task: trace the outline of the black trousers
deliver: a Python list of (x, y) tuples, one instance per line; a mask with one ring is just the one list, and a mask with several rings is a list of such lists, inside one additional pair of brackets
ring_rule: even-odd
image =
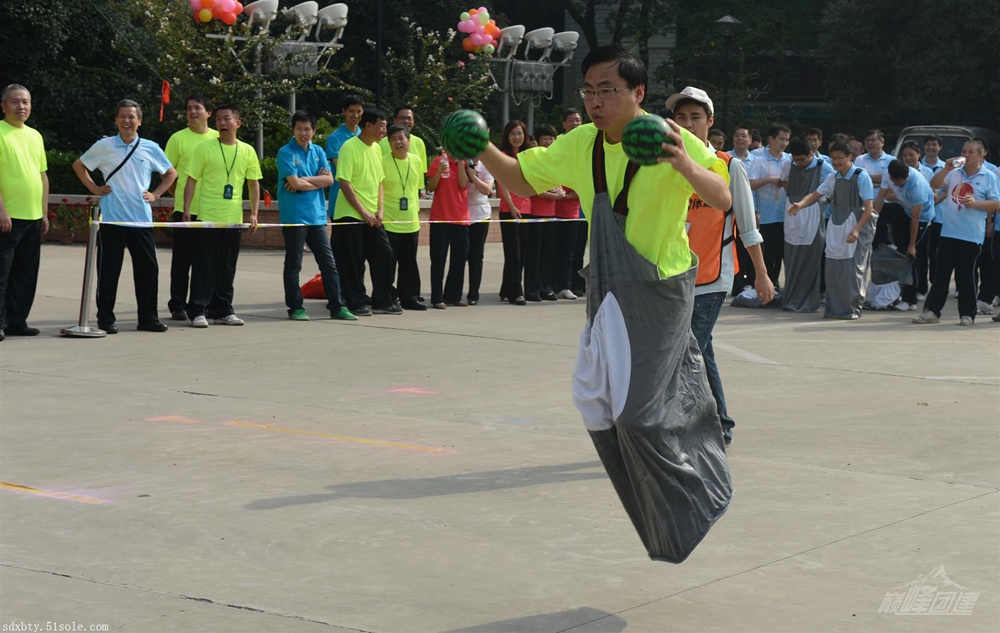
[[(886, 235), (891, 238), (891, 243), (895, 245), (899, 252), (906, 253), (909, 247), (911, 219), (906, 214), (901, 204), (884, 205), (882, 212), (879, 214), (880, 222), (884, 220), (887, 229)], [(919, 278), (919, 264), (922, 254), (926, 260), (927, 241), (928, 233), (926, 222), (920, 222), (916, 245), (917, 255), (915, 260), (913, 260), (912, 283), (901, 287), (901, 300), (914, 306), (917, 302), (917, 282)]]
[(895, 223), (892, 221), (900, 215), (906, 216), (900, 203), (889, 202), (885, 202), (882, 211), (878, 215), (875, 234), (873, 238), (872, 249), (881, 244), (897, 244), (894, 237), (890, 236), (891, 227)]
[(539, 244), (538, 267), (536, 276), (540, 294), (549, 295), (553, 293), (553, 287), (551, 271), (555, 254), (556, 240), (556, 230), (557, 222), (543, 222), (538, 224)]
[(553, 223), (554, 239), (553, 254), (551, 266), (551, 288), (555, 291), (572, 290), (575, 273), (573, 269), (573, 261), (578, 229), (586, 230), (586, 225), (579, 221), (562, 221)]
[(756, 274), (752, 259), (742, 241), (739, 231), (737, 226), (734, 236), (734, 240), (736, 245), (737, 261), (739, 265), (739, 271), (734, 274), (733, 285), (730, 293), (735, 296), (741, 292), (746, 285), (754, 286)]
[(776, 288), (779, 284), (779, 277), (783, 258), (784, 242), (784, 225), (782, 221), (777, 223), (763, 224), (758, 228), (763, 238), (762, 248), (762, 252), (768, 276)]
[(372, 282), (372, 306), (376, 309), (384, 309), (392, 306), (392, 250), (387, 233), (383, 227), (370, 227), (361, 220), (346, 217), (334, 220), (332, 247), (340, 275), (344, 302), (351, 311), (360, 310), (365, 306), (364, 267), (366, 260), (368, 265)]
[(103, 328), (117, 322), (114, 310), (125, 250), (128, 249), (131, 259), (139, 323), (149, 323), (157, 320), (158, 266), (156, 256), (154, 232), (152, 228), (137, 228), (112, 225), (102, 225), (98, 233), (97, 242), (98, 249), (97, 254), (98, 279), (96, 294), (98, 326)]
[(586, 264), (584, 260), (589, 234), (589, 228), (587, 220), (580, 222), (577, 229), (576, 240), (573, 253), (573, 261), (571, 278), (572, 284), (572, 290), (575, 294), (582, 295), (586, 292), (588, 280), (578, 273)]
[(395, 233), (387, 230), (387, 235), (392, 251), (392, 258), (390, 270), (390, 279), (395, 279), (395, 285), (392, 291), (393, 297), (403, 303), (416, 303), (420, 295), (421, 287), (421, 282), (417, 260), (419, 232), (405, 233)]
[(977, 309), (976, 302), (976, 287), (975, 272), (976, 262), (981, 249), (981, 244), (941, 236), (938, 244), (936, 272), (932, 285), (926, 299), (924, 309), (932, 311), (939, 316), (947, 300), (952, 273), (954, 270), (956, 286), (959, 294), (958, 299), (959, 315), (975, 318)]
[[(196, 237), (193, 229), (173, 229), (172, 236), (172, 255), (170, 271), (170, 298), (168, 302), (168, 308), (171, 313), (184, 311), (188, 300), (189, 277), (196, 248)], [(183, 212), (175, 211), (171, 217), (171, 222), (181, 222), (183, 218)], [(191, 215), (191, 221), (197, 221), (197, 216)]]
[[(460, 302), (464, 285), (464, 275), (469, 249), (469, 226), (456, 224), (432, 224), (430, 230), (431, 290), (431, 304)], [(446, 261), (450, 251), (447, 279), (444, 278)]]
[[(932, 284), (936, 277), (937, 257), (937, 253), (942, 227), (942, 223), (934, 223), (933, 221), (928, 229), (928, 235), (927, 239), (928, 245), (928, 260), (929, 282)], [(929, 286), (925, 284), (924, 295), (929, 291), (925, 289)]]
[(994, 250), (994, 244), (998, 237), (994, 234), (992, 237), (988, 236), (984, 237), (981, 251), (977, 260), (977, 271), (979, 279), (978, 294), (978, 299), (986, 303), (991, 304), (996, 292), (997, 283), (994, 276), (996, 268)]
[(485, 247), (490, 225), (489, 222), (476, 222), (470, 226), (468, 263), (469, 275), (469, 287), (467, 295), (469, 300), (478, 302), (480, 295)]
[(40, 249), (42, 230), (42, 220), (31, 220), (11, 219), (12, 227), (9, 232), (0, 233), (0, 329), (25, 327), (35, 297), (40, 261)]
[(195, 255), (193, 259), (191, 288), (187, 311), (189, 318), (193, 320), (196, 316), (205, 316), (211, 319), (223, 318), (233, 313), (234, 283), (243, 230), (238, 228), (225, 229), (195, 229)]
[[(541, 292), (539, 280), (541, 243), (541, 228), (543, 223), (533, 222), (525, 222), (518, 225), (521, 244), (521, 250), (524, 290), (525, 296), (538, 296)], [(532, 219), (531, 215), (521, 214), (524, 219)]]
[(994, 235), (992, 242), (993, 268), (994, 296), (1000, 296), (1000, 231), (996, 231)]
[[(521, 280), (521, 274), (523, 262), (522, 253), (520, 224), (512, 222), (501, 222), (501, 232), (503, 245), (504, 261), (500, 297), (511, 300), (524, 295)], [(512, 215), (508, 212), (500, 212), (500, 220), (512, 220)]]

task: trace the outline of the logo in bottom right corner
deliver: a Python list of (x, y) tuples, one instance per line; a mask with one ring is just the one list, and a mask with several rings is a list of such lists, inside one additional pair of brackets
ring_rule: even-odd
[(948, 577), (943, 564), (934, 570), (900, 587), (894, 588), (886, 593), (878, 612), (903, 616), (939, 616), (948, 615), (967, 616), (971, 614), (980, 594), (954, 582)]

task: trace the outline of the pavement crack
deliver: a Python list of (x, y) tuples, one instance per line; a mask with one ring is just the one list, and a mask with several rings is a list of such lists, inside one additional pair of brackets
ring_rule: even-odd
[(274, 617), (278, 617), (328, 626), (336, 629), (361, 633), (375, 633), (374, 631), (340, 625), (299, 615), (279, 612), (232, 603), (217, 601), (209, 598), (193, 596), (171, 592), (99, 580), (8, 563), (0, 563), (0, 567), (4, 567), (64, 578), (132, 591), (137, 591), (208, 604), (215, 606), (248, 611)]
[(756, 571), (839, 543), (884, 529), (935, 512), (997, 493), (997, 491), (990, 491), (979, 495), (950, 503), (875, 527), (836, 539), (765, 563), (760, 564), (748, 569), (730, 574), (654, 599), (645, 602), (601, 617), (591, 621), (578, 624), (558, 632), (563, 633), (613, 616), (617, 616), (685, 593), (706, 587), (710, 585)]

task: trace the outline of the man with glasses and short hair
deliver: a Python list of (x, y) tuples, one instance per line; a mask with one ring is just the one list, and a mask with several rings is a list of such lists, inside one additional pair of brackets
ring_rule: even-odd
[[(393, 117), (392, 126), (401, 126), (407, 129), (409, 136), (409, 153), (414, 155), (419, 159), (422, 173), (426, 173), (428, 167), (428, 163), (426, 147), (424, 141), (413, 133), (413, 129), (415, 125), (415, 117), (413, 108), (407, 104), (396, 108)], [(388, 137), (384, 137), (379, 143), (380, 149), (383, 157), (391, 153), (392, 148)]]
[[(101, 222), (152, 223), (151, 203), (158, 199), (170, 188), (178, 174), (162, 150), (156, 143), (139, 137), (138, 132), (142, 124), (142, 108), (136, 101), (126, 99), (117, 103), (115, 121), (119, 134), (99, 140), (73, 164), (74, 171), (86, 188), (95, 196), (101, 196)], [(98, 279), (96, 295), (98, 327), (111, 335), (118, 332), (114, 310), (125, 249), (129, 251), (131, 257), (140, 331), (165, 332), (168, 328), (157, 317), (158, 268), (153, 228), (103, 224), (98, 234)], [(90, 170), (101, 170), (106, 184), (100, 188), (91, 178)], [(162, 175), (160, 185), (152, 193), (148, 189), (153, 171)]]

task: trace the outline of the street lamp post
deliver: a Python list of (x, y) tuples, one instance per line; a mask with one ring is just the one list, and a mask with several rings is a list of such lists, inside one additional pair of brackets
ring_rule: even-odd
[(722, 125), (724, 129), (728, 129), (728, 100), (730, 73), (729, 70), (729, 56), (731, 41), (735, 33), (741, 26), (741, 22), (729, 14), (715, 21), (716, 29), (720, 32), (723, 38), (724, 46), (724, 66), (722, 110)]

